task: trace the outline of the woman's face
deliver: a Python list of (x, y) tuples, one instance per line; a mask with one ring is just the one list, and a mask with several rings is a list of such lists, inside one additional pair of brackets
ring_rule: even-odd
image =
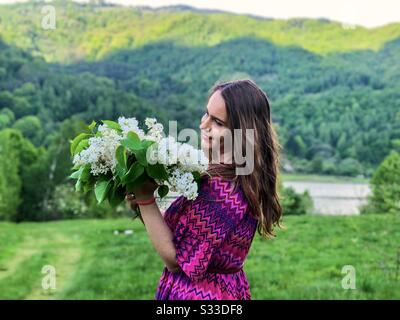
[[(228, 120), (225, 103), (223, 98), (219, 90), (213, 93), (208, 102), (205, 112), (203, 116), (199, 127), (201, 131), (201, 146), (206, 155), (209, 155), (210, 150), (215, 150), (218, 146), (218, 139), (229, 132), (227, 121)], [(218, 152), (222, 151), (224, 138), (221, 140)]]

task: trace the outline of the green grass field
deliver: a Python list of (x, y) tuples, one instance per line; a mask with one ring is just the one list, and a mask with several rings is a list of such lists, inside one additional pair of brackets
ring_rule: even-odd
[[(126, 219), (111, 220), (80, 220), (40, 223), (0, 223), (0, 299), (153, 299), (156, 288), (164, 265), (152, 246), (141, 221)], [(301, 216), (284, 218), (285, 230), (280, 230), (274, 240), (263, 240), (257, 234), (245, 264), (245, 270), (249, 281), (253, 299), (400, 299), (400, 217), (386, 215), (369, 215), (365, 216)], [(342, 268), (346, 265), (353, 265), (356, 271), (356, 290), (346, 290), (342, 288)], [(56, 289), (42, 290), (43, 265), (53, 265), (56, 271)], [(113, 234), (117, 229), (133, 229), (133, 235)]]

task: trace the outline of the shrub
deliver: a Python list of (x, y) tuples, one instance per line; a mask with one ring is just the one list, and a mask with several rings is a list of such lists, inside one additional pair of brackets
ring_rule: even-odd
[(368, 199), (367, 205), (361, 209), (361, 213), (400, 213), (400, 152), (392, 151), (383, 161), (375, 171), (370, 182), (372, 192)]

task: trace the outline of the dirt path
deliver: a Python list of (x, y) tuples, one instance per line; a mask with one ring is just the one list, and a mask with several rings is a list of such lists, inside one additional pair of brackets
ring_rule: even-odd
[(25, 236), (23, 240), (19, 245), (14, 255), (2, 264), (0, 271), (0, 281), (17, 273), (18, 268), (23, 267), (25, 263), (31, 259), (34, 255), (44, 251), (50, 252), (54, 254), (54, 258), (48, 264), (55, 268), (56, 276), (56, 289), (42, 289), (42, 279), (47, 275), (41, 273), (43, 265), (39, 270), (31, 271), (42, 275), (34, 282), (32, 291), (23, 299), (34, 300), (41, 300), (56, 299), (58, 295), (63, 289), (73, 275), (81, 256), (81, 248), (79, 238), (69, 235), (64, 232), (58, 232), (52, 228), (51, 232), (44, 233), (37, 230)]
[[(57, 299), (58, 294), (62, 292), (64, 287), (67, 285), (68, 281), (72, 278), (81, 256), (81, 249), (78, 240), (60, 233), (54, 236), (52, 240), (52, 245), (56, 247), (55, 249), (56, 257), (53, 263), (49, 264), (55, 268), (56, 276), (56, 289), (42, 289), (42, 278), (38, 282), (30, 294), (25, 297), (26, 300), (42, 300)], [(43, 273), (43, 277), (47, 276)]]

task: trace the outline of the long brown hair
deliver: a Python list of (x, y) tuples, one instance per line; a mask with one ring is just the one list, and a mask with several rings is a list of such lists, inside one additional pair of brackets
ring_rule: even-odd
[[(250, 174), (244, 175), (235, 175), (235, 163), (229, 164), (210, 164), (207, 171), (210, 176), (216, 175), (224, 177), (233, 181), (241, 187), (251, 208), (251, 213), (258, 221), (257, 231), (260, 235), (267, 238), (274, 236), (273, 229), (275, 225), (280, 226), (280, 222), (282, 210), (278, 193), (279, 151), (281, 147), (272, 124), (269, 100), (265, 92), (261, 89), (251, 80), (246, 79), (220, 83), (216, 84), (209, 92), (208, 101), (214, 92), (219, 90), (225, 102), (228, 119), (227, 123), (229, 130), (238, 129), (242, 129), (243, 138), (246, 139), (245, 134), (245, 129), (254, 129), (254, 169)], [(246, 141), (242, 142), (245, 146)]]

